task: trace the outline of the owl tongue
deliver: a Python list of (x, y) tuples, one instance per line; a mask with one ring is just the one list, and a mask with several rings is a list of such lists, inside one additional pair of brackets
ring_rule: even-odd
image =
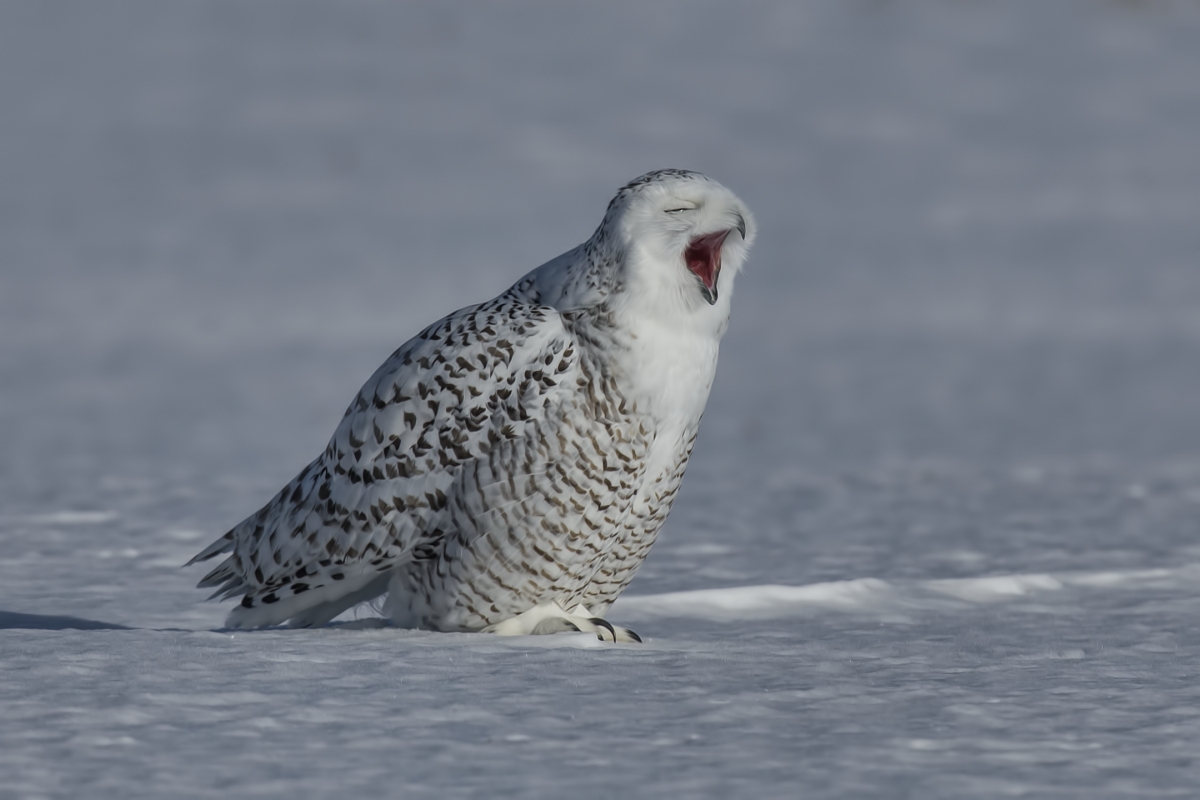
[(730, 232), (726, 230), (700, 236), (692, 240), (685, 251), (684, 256), (688, 269), (702, 281), (702, 292), (710, 305), (715, 303), (717, 298), (716, 284), (721, 265), (721, 246)]

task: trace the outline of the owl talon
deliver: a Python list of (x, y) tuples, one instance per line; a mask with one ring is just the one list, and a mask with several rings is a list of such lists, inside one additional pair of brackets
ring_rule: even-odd
[(619, 643), (641, 643), (642, 639), (633, 631), (613, 625), (604, 619), (593, 615), (582, 605), (575, 606), (570, 613), (554, 602), (540, 604), (516, 616), (484, 628), (482, 632), (495, 633), (501, 635), (542, 635), (566, 632), (579, 632), (594, 633), (600, 641)]
[[(597, 636), (603, 641), (618, 643), (642, 643), (641, 637), (636, 633), (629, 629), (613, 625), (602, 618), (592, 617), (588, 621), (599, 628), (596, 632)], [(607, 636), (600, 631), (607, 631)]]
[(617, 633), (613, 626), (604, 619), (596, 617), (593, 617), (588, 620), (593, 625), (607, 630), (611, 638), (607, 640), (604, 635), (598, 630), (596, 632), (597, 637), (603, 641), (610, 641), (615, 642), (617, 639)]

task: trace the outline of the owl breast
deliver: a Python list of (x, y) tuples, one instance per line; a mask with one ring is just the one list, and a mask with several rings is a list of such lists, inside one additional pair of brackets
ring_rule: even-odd
[(614, 376), (585, 359), (580, 365), (581, 389), (545, 413), (523, 436), (503, 442), (459, 471), (431, 538), (439, 542), (397, 571), (392, 579), (386, 611), (397, 625), (443, 630), (477, 630), (518, 614), (536, 603), (554, 599), (567, 608), (580, 602), (614, 553), (629, 552), (629, 540), (640, 536), (644, 527), (635, 518), (654, 437), (652, 419), (638, 413), (619, 388)]

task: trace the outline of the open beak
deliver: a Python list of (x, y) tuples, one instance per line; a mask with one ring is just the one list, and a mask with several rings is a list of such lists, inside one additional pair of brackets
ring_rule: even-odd
[[(718, 298), (717, 283), (721, 267), (721, 250), (724, 242), (733, 229), (698, 236), (690, 242), (684, 253), (685, 261), (688, 268), (699, 279), (701, 292), (705, 299), (710, 305), (715, 304)], [(744, 239), (746, 230), (744, 221), (739, 214), (736, 228)]]

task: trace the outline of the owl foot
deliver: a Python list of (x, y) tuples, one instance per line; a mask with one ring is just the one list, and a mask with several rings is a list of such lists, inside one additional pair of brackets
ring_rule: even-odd
[(546, 602), (538, 605), (514, 617), (487, 627), (482, 631), (504, 635), (541, 635), (568, 632), (582, 632), (593, 633), (599, 640), (608, 642), (639, 643), (643, 640), (635, 633), (625, 628), (614, 626), (605, 620), (595, 616), (582, 604), (575, 606), (569, 613), (555, 602)]

